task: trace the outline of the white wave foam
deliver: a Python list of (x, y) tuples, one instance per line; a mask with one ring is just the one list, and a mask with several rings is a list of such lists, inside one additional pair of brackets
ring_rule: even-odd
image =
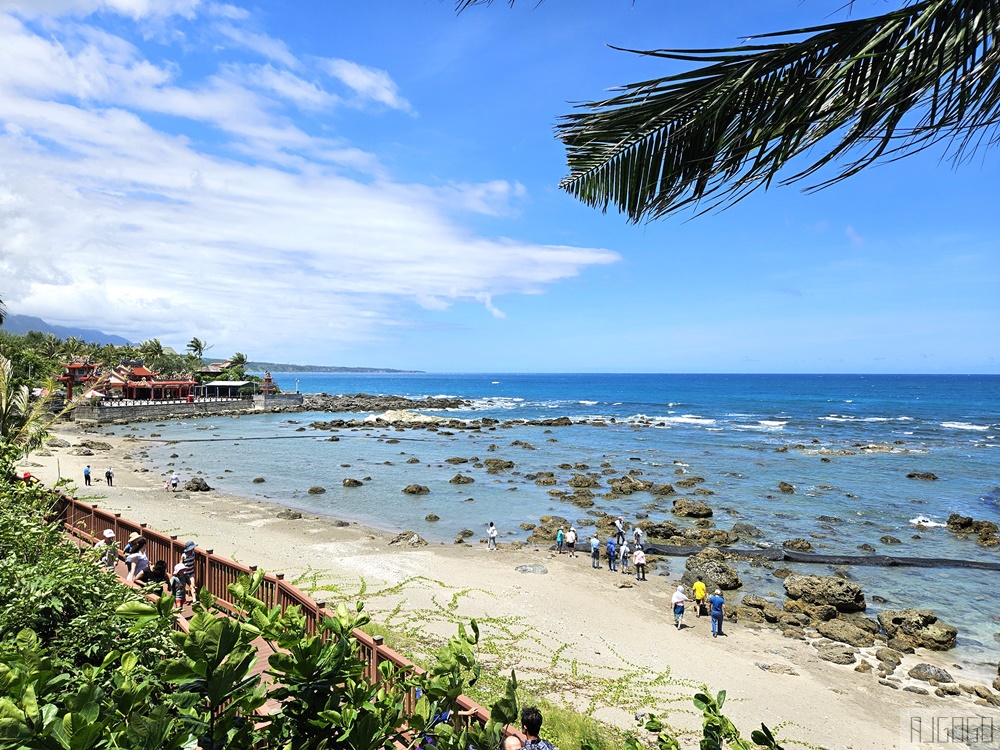
[(667, 405), (669, 407), (675, 407), (683, 405), (683, 402), (668, 402)]
[(986, 431), (990, 429), (990, 425), (979, 425), (963, 422), (945, 422), (939, 425), (942, 427), (953, 429), (963, 430)]
[(587, 400), (581, 400), (577, 403), (584, 405), (595, 405), (600, 402), (597, 401)]
[(918, 525), (928, 527), (943, 527), (947, 524), (932, 521), (931, 519), (926, 516), (918, 516), (909, 520), (910, 524)]
[(840, 422), (861, 422), (876, 423), (892, 421), (892, 418), (884, 417), (857, 417), (846, 415), (828, 415), (830, 416), (819, 417), (819, 421)]

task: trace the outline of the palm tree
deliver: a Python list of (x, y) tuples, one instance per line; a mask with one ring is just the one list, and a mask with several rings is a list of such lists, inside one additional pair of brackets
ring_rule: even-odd
[(231, 368), (244, 368), (248, 362), (248, 359), (246, 355), (240, 352), (235, 352), (229, 360), (229, 364)]
[[(878, 16), (756, 36), (753, 44), (722, 49), (630, 51), (667, 61), (696, 64), (691, 70), (621, 87), (613, 97), (580, 105), (579, 111), (562, 118), (557, 131), (566, 146), (570, 173), (559, 185), (586, 204), (605, 210), (612, 206), (633, 221), (659, 218), (692, 205), (702, 211), (735, 203), (754, 190), (768, 187), (791, 161), (811, 151), (802, 167), (779, 182), (786, 185), (813, 176), (826, 165), (840, 163), (837, 173), (808, 187), (813, 190), (838, 182), (875, 163), (894, 160), (944, 141), (957, 164), (970, 156), (981, 145), (994, 145), (1000, 114), (1000, 63), (996, 33), (1000, 25), (1000, 0), (922, 0)], [(490, 4), (493, 0), (457, 0), (457, 9)]]
[(55, 382), (48, 382), (45, 396), (32, 401), (28, 385), (15, 385), (12, 362), (0, 354), (0, 477), (6, 477), (10, 475), (18, 458), (26, 455), (41, 445), (51, 425), (79, 403), (83, 397), (82, 393), (54, 415), (50, 407), (55, 394), (60, 390)]
[(7, 315), (7, 310), (1, 298), (0, 300), (0, 326), (2, 326)]
[(190, 352), (200, 360), (203, 356), (205, 351), (213, 347), (207, 345), (205, 342), (196, 337), (193, 337), (186, 347)]
[(154, 338), (149, 340), (141, 342), (139, 350), (143, 357), (147, 359), (151, 363), (163, 356), (164, 350), (162, 345), (158, 338)]

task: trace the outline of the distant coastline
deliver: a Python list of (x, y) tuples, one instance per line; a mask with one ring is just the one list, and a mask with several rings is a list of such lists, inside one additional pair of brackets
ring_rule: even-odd
[[(408, 370), (374, 367), (353, 367), (339, 366), (305, 365), (256, 361), (248, 361), (245, 367), (247, 372), (261, 375), (266, 371), (273, 373), (345, 373), (362, 374), (366, 373), (383, 374), (424, 374), (424, 371), (416, 370)], [(204, 358), (206, 364), (221, 362), (222, 360)]]

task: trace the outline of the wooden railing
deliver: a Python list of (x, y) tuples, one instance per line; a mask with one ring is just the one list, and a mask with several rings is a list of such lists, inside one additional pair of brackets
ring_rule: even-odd
[[(169, 571), (181, 560), (186, 543), (175, 535), (167, 535), (115, 513), (104, 510), (95, 505), (62, 495), (56, 509), (63, 521), (66, 531), (87, 544), (92, 545), (102, 538), (105, 529), (111, 529), (118, 540), (127, 540), (132, 533), (139, 533), (146, 541), (146, 554), (151, 561), (165, 560)], [(194, 583), (199, 589), (205, 588), (215, 597), (218, 605), (226, 611), (233, 612), (236, 606), (228, 590), (229, 584), (237, 582), (239, 576), (255, 572), (258, 566), (247, 566), (216, 554), (213, 550), (196, 547)], [(333, 616), (323, 602), (318, 602), (284, 579), (284, 574), (266, 573), (258, 597), (269, 607), (280, 606), (283, 611), (292, 606), (300, 607), (309, 634), (316, 634), (323, 617)], [(377, 682), (380, 678), (379, 665), (388, 661), (399, 668), (408, 668), (419, 674), (424, 672), (409, 660), (383, 644), (381, 636), (372, 636), (356, 628), (353, 635), (366, 666), (366, 679)], [(463, 695), (458, 698), (459, 713), (465, 720), (485, 724), (489, 717), (489, 710)], [(406, 700), (406, 710), (412, 710), (417, 696), (410, 694)]]

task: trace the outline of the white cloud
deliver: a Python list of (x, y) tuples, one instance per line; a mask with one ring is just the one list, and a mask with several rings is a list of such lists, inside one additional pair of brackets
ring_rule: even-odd
[(369, 67), (345, 59), (322, 59), (321, 66), (332, 76), (354, 91), (360, 98), (383, 104), (391, 108), (411, 112), (411, 105), (400, 94), (397, 86), (387, 71)]
[[(292, 339), (304, 351), (323, 352), (330, 342), (369, 340), (407, 323), (408, 305), (444, 310), (457, 301), (477, 301), (496, 317), (504, 316), (493, 301), (503, 294), (535, 293), (592, 265), (616, 262), (618, 256), (608, 250), (551, 245), (477, 236), (451, 217), (451, 207), (500, 215), (525, 193), (522, 185), (502, 181), (434, 187), (394, 182), (371, 153), (334, 137), (315, 137), (294, 124), (289, 106), (320, 109), (335, 100), (316, 83), (273, 65), (222, 64), (219, 72), (195, 83), (185, 82), (174, 63), (152, 64), (130, 43), (93, 27), (43, 38), (11, 17), (0, 15), (0, 295), (13, 310), (61, 322), (97, 327), (135, 339), (158, 334), (166, 341), (197, 335), (213, 340), (220, 350), (287, 351)], [(209, 154), (194, 137), (161, 131), (143, 119), (146, 113), (168, 114), (214, 128), (230, 140)], [(377, 100), (395, 89), (386, 75), (382, 92), (358, 84)], [(349, 177), (364, 170), (364, 180)]]
[(201, 0), (0, 0), (0, 12), (12, 12), (22, 17), (29, 18), (71, 16), (83, 17), (100, 12), (108, 12), (123, 15), (137, 20), (149, 17), (179, 15), (191, 18), (201, 4)]
[(293, 69), (301, 67), (299, 61), (289, 50), (286, 44), (282, 41), (265, 34), (255, 33), (228, 23), (216, 25), (216, 30), (232, 41), (241, 46), (256, 52), (267, 59)]

